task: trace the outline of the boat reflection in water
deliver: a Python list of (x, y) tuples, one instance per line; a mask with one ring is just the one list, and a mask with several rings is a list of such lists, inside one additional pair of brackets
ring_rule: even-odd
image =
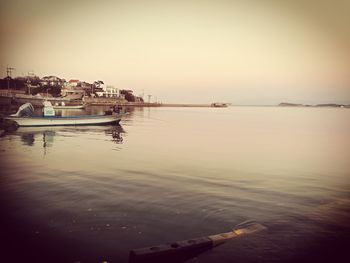
[(29, 146), (33, 146), (35, 141), (35, 137), (33, 133), (26, 133), (21, 135), (21, 139), (24, 144)]
[(123, 142), (123, 138), (122, 134), (125, 133), (125, 132), (122, 126), (118, 125), (120, 126), (114, 126), (113, 129), (107, 130), (106, 129), (105, 133), (107, 136), (111, 135), (113, 139), (111, 140), (118, 144), (122, 144)]
[(24, 145), (30, 146), (34, 146), (36, 141), (39, 142), (43, 142), (43, 146), (44, 148), (52, 146), (56, 132), (52, 130), (46, 130), (48, 129), (43, 127), (41, 128), (34, 128), (36, 129), (30, 128), (21, 128), (12, 134), (21, 136), (21, 141), (22, 141)]
[(53, 146), (55, 136), (67, 136), (66, 132), (67, 133), (82, 134), (82, 133), (99, 134), (104, 134), (112, 139), (109, 140), (117, 144), (121, 144), (124, 142), (123, 135), (125, 131), (122, 126), (118, 125), (110, 125), (108, 126), (87, 126), (65, 127), (56, 127), (58, 126), (50, 127), (21, 127), (16, 131), (11, 134), (13, 135), (17, 135), (21, 137), (21, 140), (25, 146), (38, 146), (39, 143), (42, 143), (42, 147), (45, 149)]

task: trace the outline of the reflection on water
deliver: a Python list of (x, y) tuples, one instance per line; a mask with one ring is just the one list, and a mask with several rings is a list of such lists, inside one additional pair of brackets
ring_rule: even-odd
[(32, 146), (33, 146), (37, 137), (37, 140), (40, 135), (43, 138), (40, 140), (43, 144), (44, 148), (52, 146), (55, 134), (55, 131), (46, 130), (45, 128), (33, 131), (34, 130), (26, 130), (25, 128), (21, 128), (15, 132), (11, 133), (14, 135), (20, 135), (22, 141), (25, 145)]
[(55, 132), (53, 131), (44, 131), (43, 134), (43, 148), (50, 147), (53, 145), (54, 135), (55, 137)]
[(54, 143), (54, 137), (59, 136), (65, 133), (98, 133), (105, 134), (113, 142), (117, 144), (121, 144), (124, 142), (123, 135), (125, 131), (121, 125), (110, 125), (108, 126), (97, 127), (95, 126), (87, 126), (79, 127), (81, 126), (69, 127), (21, 127), (16, 131), (11, 133), (11, 135), (16, 136), (20, 136), (22, 141), (24, 145), (30, 146), (34, 146), (36, 142), (41, 144), (44, 149), (48, 147), (52, 147)]
[[(349, 129), (350, 109), (255, 107), (229, 107), (220, 109), (202, 108), (136, 108), (123, 118), (120, 126), (97, 126), (21, 128), (0, 138), (1, 181), (0, 188), (1, 220), (6, 249), (11, 258), (35, 259), (34, 262), (127, 262), (128, 252), (132, 249), (225, 232), (241, 222), (252, 219), (267, 227), (267, 231), (232, 241), (200, 256), (191, 262), (211, 263), (216, 262), (314, 262), (336, 262), (336, 257), (346, 255), (350, 238), (350, 167), (349, 162), (350, 150)], [(89, 107), (80, 114), (104, 112), (105, 107)]]
[(113, 129), (109, 130), (107, 130), (105, 131), (106, 135), (111, 135), (113, 139), (114, 142), (118, 144), (122, 144), (123, 143), (123, 139), (122, 134), (125, 133), (125, 132), (122, 127), (123, 126), (115, 126)]
[(21, 138), (24, 144), (25, 144), (29, 146), (33, 146), (33, 145), (35, 141), (34, 134), (30, 133), (26, 133), (22, 135)]

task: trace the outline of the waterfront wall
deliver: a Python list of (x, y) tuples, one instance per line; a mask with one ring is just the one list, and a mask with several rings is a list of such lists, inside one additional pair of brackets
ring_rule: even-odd
[(162, 105), (158, 103), (134, 102), (128, 102), (127, 100), (119, 98), (113, 97), (97, 97), (99, 98), (84, 97), (84, 102), (90, 105), (102, 105), (100, 106), (107, 105), (111, 105), (109, 106), (116, 105), (124, 106), (143, 107), (156, 107)]
[(85, 103), (89, 104), (90, 105), (115, 105), (120, 103), (124, 103), (128, 102), (126, 100), (115, 97), (98, 97), (94, 98), (90, 97), (84, 97), (83, 99)]
[(160, 106), (165, 107), (211, 107), (211, 104), (160, 104)]

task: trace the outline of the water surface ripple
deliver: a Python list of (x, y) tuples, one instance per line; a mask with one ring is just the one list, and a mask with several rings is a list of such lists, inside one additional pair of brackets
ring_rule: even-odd
[[(121, 126), (21, 128), (0, 138), (1, 178), (1, 216), (6, 252), (4, 256), (15, 261), (56, 262), (127, 262), (129, 249), (142, 247), (229, 231), (237, 224), (246, 220), (255, 220), (266, 226), (267, 230), (251, 236), (234, 240), (188, 261), (194, 262), (335, 262), (341, 257), (349, 257), (346, 252), (350, 239), (350, 170), (349, 109), (258, 107), (231, 107), (222, 109), (208, 108), (135, 108), (121, 121)], [(103, 113), (103, 107), (90, 107), (86, 113)], [(62, 111), (62, 115), (77, 114)]]

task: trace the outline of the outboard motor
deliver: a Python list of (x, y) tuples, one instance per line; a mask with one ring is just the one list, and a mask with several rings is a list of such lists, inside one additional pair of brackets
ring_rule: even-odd
[(13, 114), (9, 116), (22, 117), (28, 117), (32, 116), (34, 112), (34, 108), (31, 103), (26, 103), (22, 105), (21, 105), (18, 110), (16, 114)]

